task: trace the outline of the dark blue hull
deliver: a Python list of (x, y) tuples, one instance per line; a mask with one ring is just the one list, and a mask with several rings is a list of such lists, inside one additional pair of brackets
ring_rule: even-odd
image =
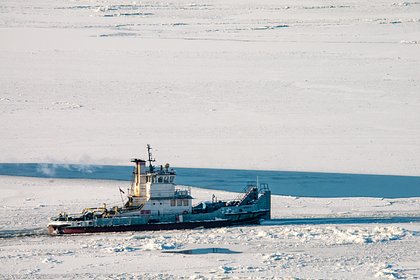
[(153, 223), (133, 225), (116, 226), (98, 227), (91, 226), (89, 227), (78, 227), (62, 226), (64, 227), (50, 225), (48, 228), (49, 233), (53, 235), (56, 234), (67, 234), (88, 233), (111, 232), (138, 231), (150, 231), (173, 230), (189, 229), (208, 228), (212, 228), (225, 227), (237, 225), (258, 224), (260, 223), (260, 219), (262, 219), (266, 214), (265, 212), (261, 212), (256, 215), (252, 217), (244, 219), (239, 219), (200, 221), (183, 222), (169, 223)]

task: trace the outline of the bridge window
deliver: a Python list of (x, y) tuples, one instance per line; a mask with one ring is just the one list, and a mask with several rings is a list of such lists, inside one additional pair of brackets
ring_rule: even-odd
[(170, 176), (170, 183), (173, 183), (174, 179), (174, 176)]
[(173, 198), (170, 203), (170, 204), (173, 208), (176, 204), (176, 202)]
[(164, 183), (168, 183), (169, 181), (168, 180), (168, 176), (165, 176), (164, 179)]
[(156, 183), (156, 177), (154, 177), (156, 176), (152, 177), (152, 182), (155, 183)]
[(182, 206), (182, 200), (178, 199), (180, 200), (177, 200), (177, 206)]
[(158, 176), (158, 183), (162, 183), (163, 180), (161, 176)]
[(183, 206), (188, 206), (189, 204), (189, 203), (188, 199), (184, 199), (183, 202)]

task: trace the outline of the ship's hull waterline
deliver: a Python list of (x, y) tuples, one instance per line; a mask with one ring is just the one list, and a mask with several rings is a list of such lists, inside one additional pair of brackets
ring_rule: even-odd
[(84, 227), (63, 227), (51, 225), (48, 226), (48, 231), (50, 235), (73, 234), (89, 233), (112, 232), (139, 231), (150, 231), (173, 230), (189, 229), (212, 228), (254, 224), (259, 224), (262, 217), (267, 214), (264, 212), (249, 218), (234, 220), (221, 220), (199, 221), (168, 223), (155, 223), (131, 225), (112, 226), (92, 227), (94, 226)]

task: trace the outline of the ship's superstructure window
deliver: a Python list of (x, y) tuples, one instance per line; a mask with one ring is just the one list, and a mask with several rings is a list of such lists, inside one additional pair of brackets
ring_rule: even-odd
[(158, 176), (158, 183), (162, 183), (162, 181), (163, 181), (161, 176)]
[(182, 206), (182, 200), (177, 200), (177, 206)]
[(170, 176), (170, 183), (173, 183), (174, 181), (174, 176)]
[(170, 204), (173, 208), (176, 204), (176, 200), (172, 199)]
[(164, 179), (164, 183), (168, 183), (169, 181), (168, 176), (165, 176)]
[(189, 205), (189, 201), (186, 199), (184, 199), (183, 202), (183, 206), (188, 206)]

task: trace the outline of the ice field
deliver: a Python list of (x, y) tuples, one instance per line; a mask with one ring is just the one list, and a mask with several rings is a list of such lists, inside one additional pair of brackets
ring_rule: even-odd
[[(63, 211), (73, 212), (94, 205), (121, 203), (118, 188), (126, 186), (124, 181), (15, 177), (6, 172), (0, 176), (0, 279), (266, 279), (420, 279), (420, 203), (414, 183), (420, 174), (420, 1), (305, 0), (300, 1), (198, 0), (141, 1), (109, 0), (2, 0), (0, 4), (0, 163), (40, 163), (40, 173), (58, 172), (54, 164), (126, 165), (129, 158), (144, 156), (146, 144), (151, 143), (158, 160), (164, 160), (177, 167), (200, 168), (234, 169), (255, 171), (264, 170), (292, 172), (282, 181), (294, 192), (273, 195), (273, 221), (254, 226), (159, 232), (136, 232), (48, 237), (45, 228), (49, 217)], [(235, 189), (213, 190), (210, 178), (193, 178), (193, 196), (198, 200), (209, 199), (213, 193), (225, 199), (236, 197)], [(322, 189), (330, 198), (308, 194), (315, 183), (321, 190), (323, 181), (330, 187)], [(343, 198), (332, 192), (334, 184), (342, 185), (353, 191)], [(413, 176), (409, 177), (376, 177), (369, 174)], [(264, 171), (266, 176), (276, 182), (278, 175)], [(409, 192), (396, 182), (396, 178), (411, 188)], [(232, 184), (250, 179), (237, 176)], [(293, 184), (305, 192), (297, 194)], [(197, 188), (202, 182), (207, 189)], [(357, 181), (357, 190), (350, 188)]]
[(0, 158), (1, 162), (37, 162), (125, 164), (126, 160), (144, 151), (145, 144), (150, 143), (174, 166), (199, 167), (408, 175), (420, 175), (419, 78), (420, 4), (414, 1), (265, 1), (261, 3), (245, 0), (217, 1), (191, 0), (158, 1), (64, 0), (4, 1), (0, 5), (0, 108), (2, 139)]
[[(118, 189), (122, 183), (117, 181), (51, 179), (0, 176), (0, 254), (1, 266), (0, 277), (7, 279), (177, 279), (218, 279), (222, 278), (245, 279), (277, 279), (281, 278), (312, 279), (391, 279), (418, 278), (420, 271), (420, 222), (419, 198), (382, 199), (378, 198), (305, 198), (272, 196), (272, 221), (256, 226), (153, 232), (136, 232), (92, 234), (52, 237), (45, 234), (49, 216), (65, 211), (72, 213), (104, 203), (110, 206), (122, 204)], [(193, 188), (192, 192), (196, 201), (209, 200), (212, 194), (224, 199), (233, 199), (238, 195), (234, 193)], [(408, 217), (404, 222), (368, 221), (372, 216), (389, 217)], [(316, 217), (331, 217), (324, 222), (304, 223), (292, 222), (291, 218), (302, 220)], [(349, 222), (337, 223), (341, 218), (357, 217)], [(184, 250), (191, 251), (186, 253), (170, 253)], [(281, 224), (284, 218), (290, 222)]]

